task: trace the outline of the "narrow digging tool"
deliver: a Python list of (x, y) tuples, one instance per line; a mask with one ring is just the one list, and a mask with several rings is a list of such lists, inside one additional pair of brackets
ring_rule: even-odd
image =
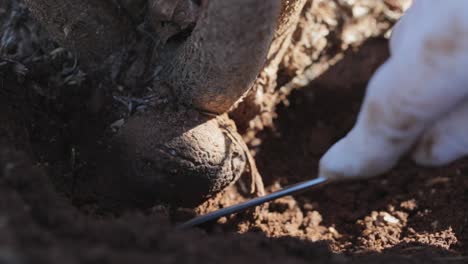
[(177, 226), (176, 229), (185, 229), (197, 226), (207, 222), (209, 222), (225, 216), (243, 211), (249, 208), (254, 207), (273, 200), (289, 195), (295, 194), (317, 186), (322, 185), (328, 182), (327, 178), (320, 177), (315, 179), (295, 184), (273, 193), (260, 197), (235, 205), (212, 212), (205, 215), (199, 216)]

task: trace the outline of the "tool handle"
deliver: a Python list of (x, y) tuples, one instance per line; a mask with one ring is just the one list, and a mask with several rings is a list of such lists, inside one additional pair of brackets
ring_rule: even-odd
[(207, 222), (212, 221), (225, 216), (243, 211), (249, 208), (254, 207), (267, 202), (289, 195), (295, 194), (308, 189), (312, 187), (320, 185), (327, 182), (327, 178), (320, 177), (315, 179), (299, 183), (293, 185), (272, 193), (261, 197), (255, 198), (246, 202), (235, 205), (228, 207), (200, 216), (194, 218), (176, 227), (178, 229), (184, 229), (196, 226)]

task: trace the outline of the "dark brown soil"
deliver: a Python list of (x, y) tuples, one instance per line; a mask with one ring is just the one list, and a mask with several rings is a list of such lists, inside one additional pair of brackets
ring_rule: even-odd
[[(156, 205), (143, 209), (122, 194), (119, 201), (102, 196), (111, 184), (123, 184), (108, 174), (102, 179), (96, 172), (111, 164), (104, 163), (100, 154), (105, 147), (102, 143), (112, 131), (110, 125), (120, 118), (122, 105), (115, 101), (108, 89), (91, 80), (82, 80), (79, 69), (63, 71), (73, 63), (73, 56), (50, 43), (33, 59), (20, 59), (28, 70), (24, 72), (20, 62), (0, 59), (0, 236), (0, 263), (240, 263), (413, 263), (465, 263), (468, 259), (468, 223), (468, 159), (440, 169), (422, 169), (406, 160), (385, 176), (367, 181), (329, 185), (325, 188), (282, 199), (195, 230), (175, 231), (172, 224), (195, 215), (193, 210)], [(280, 106), (274, 129), (263, 131), (256, 142), (250, 143), (269, 192), (316, 176), (317, 161), (327, 148), (351, 128), (360, 105), (366, 83), (374, 71), (388, 56), (386, 39), (369, 39), (364, 45), (346, 53), (344, 58), (305, 88), (292, 92), (287, 105)], [(196, 213), (203, 213), (246, 200), (242, 187), (239, 183), (197, 208)]]

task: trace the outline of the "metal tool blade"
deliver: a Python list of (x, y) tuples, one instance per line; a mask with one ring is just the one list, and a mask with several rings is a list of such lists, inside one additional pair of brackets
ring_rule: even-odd
[(185, 229), (197, 226), (201, 224), (215, 220), (225, 216), (243, 211), (249, 208), (254, 207), (273, 200), (286, 196), (298, 193), (309, 189), (313, 187), (325, 184), (328, 179), (321, 177), (315, 179), (295, 184), (287, 187), (280, 190), (264, 196), (260, 197), (235, 205), (228, 207), (200, 216), (194, 218), (186, 222), (181, 224), (176, 227), (178, 229)]

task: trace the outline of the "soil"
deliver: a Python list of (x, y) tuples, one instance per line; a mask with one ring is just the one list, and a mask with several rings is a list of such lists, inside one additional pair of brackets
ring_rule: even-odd
[[(143, 206), (127, 200), (123, 194), (118, 201), (101, 195), (110, 184), (123, 184), (108, 174), (105, 182), (96, 172), (108, 165), (99, 156), (104, 147), (102, 142), (119, 123), (124, 105), (113, 99), (117, 94), (99, 86), (99, 82), (85, 78), (79, 68), (73, 67), (73, 55), (49, 43), (39, 54), (18, 60), (0, 59), (0, 254), (0, 263), (240, 263), (396, 263), (466, 263), (468, 254), (468, 159), (461, 160), (449, 166), (435, 169), (420, 168), (405, 159), (399, 166), (384, 176), (370, 180), (329, 185), (324, 188), (285, 198), (193, 230), (179, 231), (174, 229), (174, 224), (194, 216), (248, 199), (241, 181), (195, 209), (173, 208), (163, 204)], [(342, 59), (305, 87), (294, 91), (278, 109), (274, 127), (262, 131), (250, 145), (268, 191), (274, 191), (284, 186), (315, 177), (318, 160), (330, 145), (345, 134), (353, 125), (367, 82), (375, 70), (388, 56), (387, 38), (370, 38), (363, 45), (347, 51)]]

